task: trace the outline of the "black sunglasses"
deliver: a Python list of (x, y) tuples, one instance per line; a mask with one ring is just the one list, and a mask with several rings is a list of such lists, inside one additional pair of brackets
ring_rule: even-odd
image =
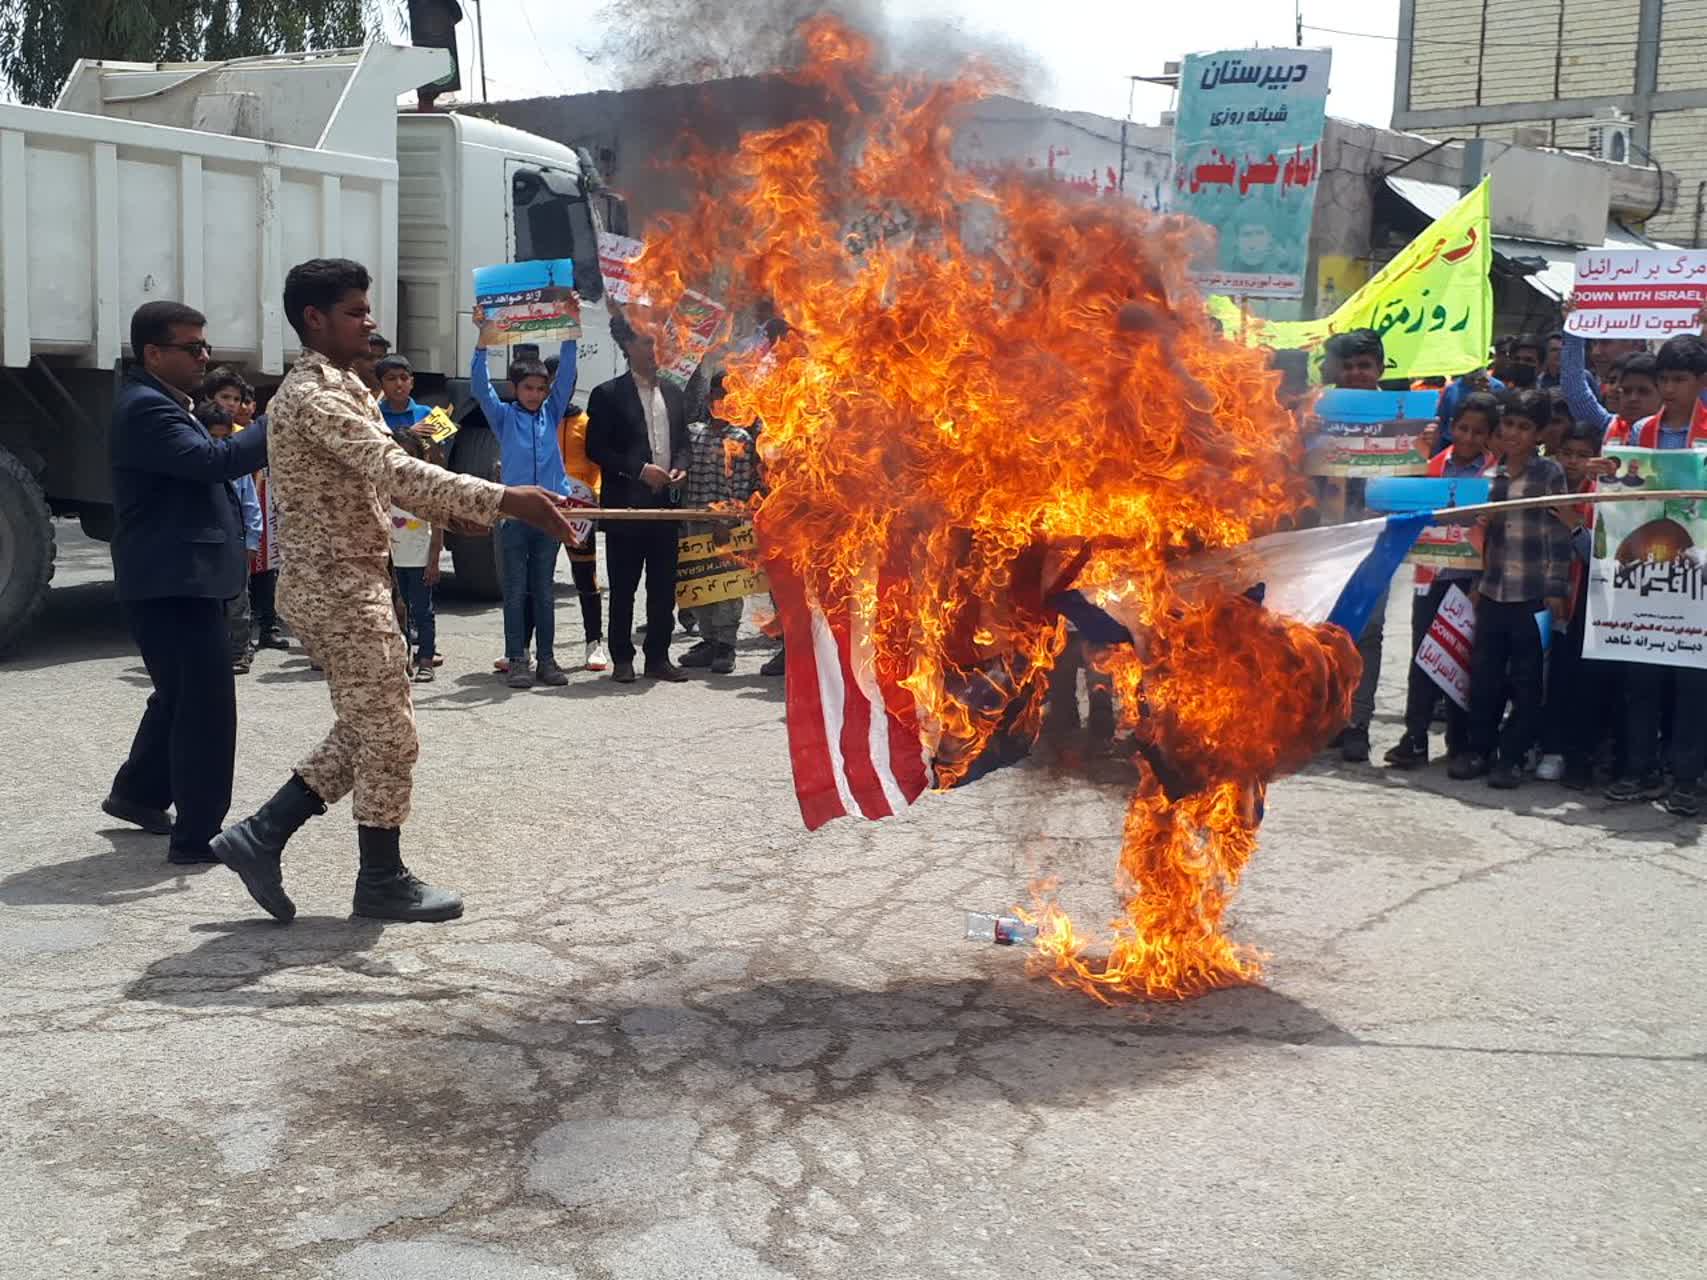
[(174, 343), (158, 343), (148, 344), (164, 349), (173, 349), (183, 351), (193, 356), (198, 355), (211, 355), (212, 348), (208, 342), (202, 340), (188, 342)]

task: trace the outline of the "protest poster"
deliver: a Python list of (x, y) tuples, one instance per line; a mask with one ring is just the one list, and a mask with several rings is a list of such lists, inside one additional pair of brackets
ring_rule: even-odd
[[(1482, 476), (1436, 477), (1426, 480), (1409, 479), (1376, 481), (1366, 492), (1365, 503), (1370, 511), (1415, 510), (1432, 510), (1483, 503), (1489, 500), (1490, 480), (1485, 472)], [(1479, 526), (1467, 524), (1442, 524), (1425, 527), (1406, 556), (1406, 563), (1438, 569), (1478, 572), (1483, 568), (1483, 534)], [(1406, 492), (1398, 486), (1413, 487), (1418, 500), (1417, 504), (1391, 505), (1396, 493)]]
[[(1587, 624), (1583, 652), (1585, 657), (1677, 666), (1707, 667), (1707, 581), (1702, 568), (1707, 555), (1707, 503), (1697, 500), (1600, 503), (1595, 512), (1592, 555), (1587, 574)], [(1664, 450), (1612, 447), (1604, 455), (1619, 462), (1618, 475), (1601, 481), (1602, 490), (1620, 484), (1629, 489), (1699, 490), (1707, 486), (1707, 452), (1690, 449)]]
[(666, 325), (659, 351), (660, 376), (683, 389), (723, 329), (727, 311), (720, 303), (693, 290), (686, 290), (678, 301)]
[(501, 264), (473, 269), (475, 302), (484, 315), (479, 342), (488, 348), (523, 343), (562, 342), (580, 337), (579, 304), (574, 291), (574, 264), (572, 259), (554, 259)]
[[(569, 506), (590, 509), (600, 506), (597, 497), (586, 483), (572, 476), (567, 478), (566, 498)], [(582, 545), (586, 544), (593, 532), (594, 524), (589, 520), (572, 518), (569, 522), (573, 543)]]
[(728, 534), (702, 533), (685, 535), (679, 539), (676, 602), (678, 608), (690, 608), (767, 592), (769, 584), (763, 571), (744, 562), (742, 556), (751, 556), (756, 550), (756, 538), (751, 524), (735, 525)]
[(422, 422), (431, 429), (430, 441), (435, 444), (443, 444), (459, 431), (459, 424), (454, 421), (442, 406), (435, 406)]
[(644, 244), (641, 240), (602, 231), (597, 236), (600, 270), (608, 296), (617, 303), (647, 305), (648, 299), (636, 295), (632, 264), (644, 253)]
[(1443, 595), (1437, 613), (1416, 653), (1415, 662), (1461, 710), (1469, 711), (1470, 666), (1475, 627), (1475, 610), (1470, 598), (1458, 585), (1452, 585)]
[(1420, 436), (1432, 424), (1439, 397), (1436, 391), (1394, 392), (1332, 388), (1319, 397), (1306, 427), (1305, 474), (1317, 476), (1366, 479), (1374, 477), (1423, 475), (1429, 461), (1422, 451)]
[(1323, 346), (1331, 335), (1367, 326), (1382, 335), (1387, 364), (1385, 378), (1451, 377), (1486, 365), (1492, 336), (1490, 182), (1486, 180), (1428, 227), (1326, 319), (1286, 322), (1241, 316), (1239, 307), (1226, 297), (1209, 299), (1209, 309), (1229, 335), (1241, 335), (1246, 345), (1309, 351), (1312, 358), (1312, 380), (1319, 380)]
[(1697, 315), (1707, 300), (1707, 250), (1588, 250), (1577, 254), (1575, 265), (1574, 306), (1565, 320), (1565, 332), (1590, 338), (1666, 338), (1680, 332), (1699, 332), (1701, 325)]
[(1483, 538), (1481, 530), (1473, 525), (1449, 524), (1425, 527), (1405, 558), (1407, 563), (1439, 569), (1479, 572), (1483, 567)]
[(1238, 49), (1186, 56), (1180, 78), (1180, 94), (1175, 126), (1173, 211), (1196, 217), (1219, 232), (1214, 262), (1201, 263), (1193, 273), (1202, 289), (1255, 298), (1297, 298), (1303, 296), (1310, 229), (1317, 192), (1331, 55), (1329, 49)]

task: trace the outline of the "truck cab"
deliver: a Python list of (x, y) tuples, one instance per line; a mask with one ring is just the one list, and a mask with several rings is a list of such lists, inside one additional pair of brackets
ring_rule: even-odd
[[(299, 349), (282, 313), (282, 281), (291, 264), (317, 256), (351, 256), (369, 267), (377, 326), (418, 369), (418, 397), (446, 402), (467, 421), (450, 458), (456, 470), (492, 475), (498, 451), (465, 390), (472, 349), (472, 270), (517, 259), (571, 257), (585, 301), (577, 399), (617, 371), (597, 256), (597, 231), (627, 229), (619, 198), (604, 190), (591, 163), (568, 147), (488, 120), (399, 107), (399, 98), (449, 70), (444, 51), (377, 44), (357, 49), (193, 63), (78, 62), (52, 109), (0, 104), (0, 385), (0, 654), (19, 641), (45, 596), (53, 565), (53, 516), (78, 516), (92, 537), (111, 534), (108, 431), (133, 309), (150, 299), (180, 300), (206, 313), (215, 362), (237, 365), (262, 389), (279, 380)], [(480, 594), (497, 593), (492, 538), (453, 540), (458, 581)]]

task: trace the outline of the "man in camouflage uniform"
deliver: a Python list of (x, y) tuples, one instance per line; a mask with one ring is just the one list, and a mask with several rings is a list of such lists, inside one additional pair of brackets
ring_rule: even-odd
[(295, 908), (282, 886), (281, 858), (286, 841), (311, 817), (352, 792), (361, 859), (352, 908), (357, 915), (400, 920), (447, 920), (463, 913), (460, 896), (417, 880), (400, 861), (400, 828), (409, 813), (412, 768), (418, 752), (404, 639), (393, 612), (389, 566), (389, 512), (392, 501), (437, 522), (490, 525), (502, 514), (524, 520), (566, 540), (572, 535), (562, 498), (538, 487), (503, 486), (426, 464), (403, 451), (387, 431), (377, 404), (352, 366), (366, 353), (373, 324), (367, 298), (369, 273), (349, 260), (313, 260), (291, 269), (284, 288), (284, 309), (304, 348), (269, 406), (269, 470), (278, 510), (283, 571), (278, 593), (278, 609), (325, 669), (336, 719), (328, 737), (299, 764), (284, 787), (254, 815), (221, 833), (211, 844), (219, 859), (238, 873), (257, 902), (281, 922), (293, 919)]

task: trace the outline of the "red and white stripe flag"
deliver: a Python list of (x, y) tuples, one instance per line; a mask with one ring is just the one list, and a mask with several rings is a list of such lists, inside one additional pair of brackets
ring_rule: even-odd
[[(869, 610), (854, 608), (849, 600), (828, 606), (815, 599), (791, 567), (777, 559), (765, 565), (785, 637), (787, 730), (796, 795), (806, 827), (811, 831), (838, 817), (855, 815), (877, 820), (900, 812), (932, 785), (931, 752), (922, 731), (913, 693), (878, 674), (869, 627)], [(881, 593), (883, 582), (872, 584)]]

